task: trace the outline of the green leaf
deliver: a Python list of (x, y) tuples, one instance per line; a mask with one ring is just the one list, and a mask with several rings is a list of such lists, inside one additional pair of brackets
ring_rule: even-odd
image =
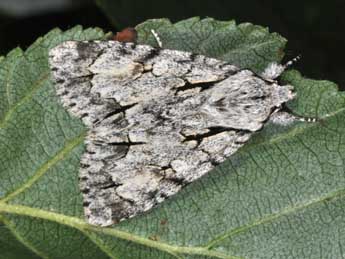
[[(269, 124), (228, 160), (200, 180), (189, 185), (179, 193), (149, 212), (111, 227), (105, 228), (88, 225), (83, 218), (82, 201), (78, 186), (79, 159), (84, 149), (83, 142), (86, 129), (79, 120), (70, 116), (60, 105), (49, 77), (47, 54), (50, 48), (66, 40), (96, 39), (105, 37), (98, 29), (83, 30), (77, 27), (65, 32), (55, 30), (38, 40), (26, 52), (16, 48), (0, 61), (0, 258), (174, 258), (226, 258), (230, 259), (263, 258), (340, 258), (344, 255), (345, 237), (345, 175), (344, 171), (345, 151), (344, 131), (345, 127), (344, 95), (330, 82), (305, 79), (296, 71), (285, 73), (283, 81), (293, 84), (297, 92), (297, 99), (286, 105), (296, 114), (321, 118), (317, 123), (295, 123), (287, 127)], [(194, 18), (173, 24), (166, 20), (150, 20), (138, 26), (140, 42), (155, 44), (148, 31), (152, 28), (156, 29), (167, 47), (187, 50), (227, 60), (239, 65), (260, 71), (267, 62), (280, 60), (285, 40), (277, 34), (270, 34), (267, 29), (249, 24), (236, 25), (232, 22), (219, 22), (212, 19), (201, 20)]]
[(289, 108), (293, 110), (296, 114), (307, 117), (317, 118), (321, 118), (329, 114), (342, 109), (345, 105), (345, 97), (344, 92), (338, 92), (338, 86), (334, 83), (329, 81), (323, 80), (324, 81), (318, 80), (304, 79), (298, 71), (289, 71), (283, 74), (282, 81), (293, 85), (298, 93), (297, 97), (292, 101), (288, 105)]
[(230, 62), (242, 68), (249, 68), (258, 73), (263, 71), (270, 62), (280, 62), (283, 56), (283, 50), (286, 43), (286, 39), (276, 33), (269, 33), (268, 29), (248, 23), (238, 25), (233, 21), (224, 22), (215, 20), (211, 18), (201, 20), (197, 17), (195, 17), (172, 24), (168, 19), (157, 19), (149, 20), (141, 24), (136, 27), (139, 33), (139, 43), (147, 44), (157, 46), (157, 44), (151, 32), (151, 28), (155, 30), (161, 39), (164, 48), (177, 49), (201, 54)]

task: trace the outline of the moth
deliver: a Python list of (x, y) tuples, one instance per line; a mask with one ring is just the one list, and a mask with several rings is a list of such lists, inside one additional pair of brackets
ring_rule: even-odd
[(273, 63), (260, 76), (247, 69), (241, 69), (230, 63), (189, 52), (151, 47), (147, 45), (139, 45), (129, 42), (107, 41), (67, 41), (52, 49), (49, 54), (49, 61), (57, 93), (64, 107), (72, 114), (81, 119), (88, 129), (85, 141), (86, 149), (80, 160), (80, 187), (83, 194), (85, 215), (90, 224), (107, 226), (149, 210), (190, 183), (198, 179), (236, 152), (251, 136), (255, 132), (261, 129), (267, 120), (286, 102), (294, 98), (293, 87), (289, 85), (281, 85), (274, 79), (279, 76), (286, 66)]

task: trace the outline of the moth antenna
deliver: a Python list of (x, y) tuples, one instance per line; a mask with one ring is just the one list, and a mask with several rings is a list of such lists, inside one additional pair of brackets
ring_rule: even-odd
[(305, 117), (307, 118), (300, 117), (302, 118), (298, 118), (299, 120), (299, 121), (303, 122), (307, 122), (312, 123), (313, 122), (317, 122), (317, 118)]
[(297, 62), (301, 59), (301, 55), (299, 55), (297, 56), (291, 60), (287, 62), (284, 66), (284, 70), (285, 70), (289, 67), (293, 65), (293, 64)]
[(162, 49), (162, 42), (159, 36), (154, 29), (151, 29), (151, 33), (152, 33), (160, 49), (161, 47)]

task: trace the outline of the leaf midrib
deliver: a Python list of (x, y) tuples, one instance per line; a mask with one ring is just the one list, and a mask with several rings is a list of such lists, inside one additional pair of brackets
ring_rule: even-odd
[[(285, 216), (318, 204), (327, 201), (345, 196), (345, 189), (342, 189), (321, 197), (299, 205), (286, 208), (286, 209), (275, 214), (270, 214), (263, 218), (254, 221), (244, 226), (242, 226), (222, 235), (207, 243), (206, 245), (197, 247), (176, 246), (161, 242), (151, 240), (147, 238), (113, 228), (107, 228), (95, 226), (88, 224), (84, 221), (78, 218), (35, 208), (19, 205), (13, 205), (2, 202), (0, 202), (0, 212), (44, 219), (68, 226), (80, 230), (84, 235), (86, 231), (92, 231), (136, 243), (166, 252), (178, 258), (179, 258), (178, 254), (185, 254), (209, 256), (224, 259), (245, 259), (240, 257), (225, 254), (221, 252), (210, 250), (219, 242), (227, 238), (234, 236), (257, 226), (271, 222), (278, 219), (283, 216)], [(99, 246), (98, 242), (95, 242), (92, 237), (85, 235), (90, 239)], [(104, 248), (99, 248), (104, 252)]]
[(239, 257), (226, 255), (226, 254), (215, 251), (211, 251), (205, 247), (189, 247), (175, 246), (164, 243), (163, 242), (153, 241), (149, 239), (123, 231), (113, 228), (106, 228), (92, 225), (88, 224), (83, 220), (78, 218), (44, 210), (39, 209), (26, 206), (8, 204), (0, 201), (0, 212), (43, 219), (55, 222), (70, 227), (77, 229), (83, 233), (86, 231), (91, 231), (108, 235), (124, 240), (130, 241), (136, 243), (146, 246), (154, 248), (170, 254), (178, 258), (178, 254), (191, 254), (200, 255), (211, 256), (223, 259), (244, 259)]

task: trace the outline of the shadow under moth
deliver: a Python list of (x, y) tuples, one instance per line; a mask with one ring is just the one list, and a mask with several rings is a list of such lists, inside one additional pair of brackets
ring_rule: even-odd
[(259, 76), (249, 70), (239, 68), (226, 62), (188, 52), (157, 48), (149, 46), (115, 41), (91, 41), (87, 42), (67, 41), (51, 50), (49, 54), (49, 60), (56, 91), (64, 107), (73, 115), (79, 117), (88, 128), (88, 133), (85, 140), (86, 148), (80, 163), (80, 187), (83, 194), (85, 214), (89, 223), (106, 226), (134, 216), (148, 210), (168, 197), (177, 193), (180, 189), (204, 175), (239, 149), (250, 137), (252, 133), (262, 128), (264, 124), (281, 105), (294, 97), (292, 85), (281, 85), (275, 80), (287, 66), (272, 64)]

